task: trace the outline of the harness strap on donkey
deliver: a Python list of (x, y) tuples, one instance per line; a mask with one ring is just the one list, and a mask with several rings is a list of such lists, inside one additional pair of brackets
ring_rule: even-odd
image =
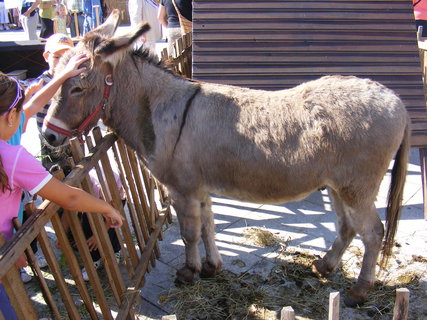
[(183, 114), (183, 116), (180, 128), (176, 142), (174, 146), (173, 153), (174, 153), (179, 141), (184, 127), (186, 122), (187, 116), (189, 110), (193, 100), (198, 93), (199, 93), (201, 89), (200, 86), (197, 86), (197, 87), (192, 95), (188, 100), (185, 107)]
[(104, 83), (104, 91), (102, 99), (94, 111), (81, 123), (77, 129), (69, 130), (59, 127), (49, 122), (45, 118), (44, 123), (48, 128), (54, 131), (67, 136), (71, 138), (72, 137), (78, 137), (80, 143), (84, 143), (82, 136), (88, 134), (88, 129), (87, 131), (88, 126), (92, 120), (96, 117), (101, 110), (105, 110), (105, 108), (109, 98), (111, 86), (113, 85), (113, 81), (112, 74), (110, 73), (105, 76)]

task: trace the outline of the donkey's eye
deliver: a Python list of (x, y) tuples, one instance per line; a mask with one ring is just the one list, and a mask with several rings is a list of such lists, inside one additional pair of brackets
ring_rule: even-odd
[(76, 87), (71, 90), (71, 94), (77, 94), (82, 92), (83, 90), (83, 89), (79, 87)]

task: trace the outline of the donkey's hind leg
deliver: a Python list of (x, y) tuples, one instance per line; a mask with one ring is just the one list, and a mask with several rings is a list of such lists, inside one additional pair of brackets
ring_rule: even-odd
[(174, 194), (173, 196), (174, 202), (174, 208), (176, 212), (180, 226), (181, 237), (185, 246), (186, 262), (185, 266), (177, 271), (176, 283), (184, 283), (193, 282), (195, 274), (201, 273), (201, 260), (198, 246), (201, 234), (201, 217), (200, 202), (194, 197), (186, 197)]
[(360, 196), (357, 200), (353, 197), (349, 197), (344, 192), (342, 195), (332, 191), (332, 194), (338, 218), (338, 236), (334, 243), (323, 259), (314, 262), (314, 266), (318, 271), (324, 275), (334, 270), (337, 266), (344, 252), (357, 232), (360, 236), (365, 248), (361, 271), (356, 284), (351, 289), (345, 300), (346, 306), (355, 306), (366, 301), (368, 292), (373, 286), (375, 279), (375, 267), (381, 247), (384, 231), (383, 225), (377, 214), (374, 203), (373, 197), (368, 195)]
[(353, 223), (351, 223), (351, 217), (349, 217), (344, 204), (342, 200), (337, 193), (333, 190), (329, 189), (333, 202), (337, 217), (337, 229), (338, 233), (336, 238), (332, 246), (323, 258), (319, 260), (315, 260), (313, 263), (313, 271), (317, 272), (324, 276), (325, 276), (334, 271), (338, 265), (341, 260), (342, 256), (349, 245), (355, 236), (356, 232), (353, 227)]
[(211, 198), (208, 194), (203, 202), (201, 202), (201, 209), (202, 231), (202, 238), (204, 243), (206, 254), (206, 261), (203, 263), (201, 275), (203, 277), (211, 277), (217, 275), (221, 270), (223, 262), (217, 247), (215, 243), (215, 227), (212, 209), (212, 203)]
[(384, 234), (384, 227), (377, 213), (373, 200), (371, 204), (367, 204), (359, 209), (358, 210), (359, 217), (354, 217), (356, 231), (360, 236), (365, 248), (361, 270), (356, 283), (351, 289), (344, 301), (347, 306), (353, 307), (366, 301), (368, 292), (373, 286), (376, 278), (375, 269), (378, 258), (382, 245)]

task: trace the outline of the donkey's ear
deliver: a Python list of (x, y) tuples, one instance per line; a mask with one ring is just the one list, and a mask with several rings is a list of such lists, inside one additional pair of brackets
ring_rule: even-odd
[(101, 56), (101, 58), (111, 60), (111, 56), (122, 51), (127, 49), (134, 44), (136, 40), (150, 30), (150, 25), (146, 22), (142, 22), (136, 29), (129, 33), (124, 35), (119, 36), (103, 41), (95, 50), (95, 54)]
[(114, 9), (111, 13), (106, 21), (102, 24), (88, 33), (89, 34), (95, 33), (103, 35), (108, 37), (112, 37), (114, 34), (118, 26), (120, 17), (120, 12), (118, 9)]

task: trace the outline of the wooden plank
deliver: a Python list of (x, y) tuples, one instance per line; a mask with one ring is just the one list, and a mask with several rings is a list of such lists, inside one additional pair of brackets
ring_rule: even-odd
[[(51, 312), (55, 319), (61, 319), (59, 311), (53, 298), (51, 294), (48, 286), (44, 277), (43, 276), (40, 268), (36, 261), (34, 254), (30, 246), (25, 252), (27, 258), (27, 262), (31, 268), (38, 283), (44, 299), (46, 302)], [(22, 226), (20, 220), (17, 218), (13, 218), (13, 223), (15, 230), (19, 230)], [(35, 212), (32, 212), (26, 210), (27, 214), (31, 214)]]
[(295, 319), (295, 315), (294, 311), (292, 307), (288, 306), (289, 307), (283, 307), (281, 311), (281, 315), (280, 320), (293, 320)]
[[(419, 148), (420, 161), (421, 169), (422, 189), (423, 195), (423, 199), (427, 199), (427, 148), (423, 147)], [(427, 221), (427, 201), (424, 201), (424, 217)], [(426, 133), (426, 141), (427, 139), (427, 135)], [(427, 129), (425, 132), (427, 133)]]
[(150, 234), (150, 238), (140, 260), (141, 262), (138, 266), (137, 270), (134, 277), (132, 278), (133, 288), (129, 288), (126, 294), (127, 299), (123, 301), (120, 307), (116, 320), (123, 320), (126, 314), (128, 313), (132, 306), (134, 301), (139, 294), (139, 290), (135, 290), (135, 288), (140, 288), (144, 280), (144, 277), (148, 269), (149, 265), (150, 258), (153, 254), (153, 250), (157, 241), (158, 236), (161, 231), (162, 227), (166, 220), (167, 216), (162, 212), (156, 222), (153, 232)]
[[(102, 286), (97, 272), (94, 267), (93, 263), (80, 222), (73, 214), (70, 220), (70, 226), (80, 254), (82, 259), (95, 295), (104, 318), (111, 320), (113, 319), (109, 305), (104, 294), (104, 290)], [(113, 251), (111, 245), (105, 226), (104, 222), (99, 214), (87, 214), (88, 219), (94, 236), (98, 245), (98, 249), (105, 262), (105, 253), (102, 246), (107, 246), (107, 251)], [(78, 139), (74, 138), (70, 140), (73, 157), (75, 162), (78, 163), (83, 159), (83, 153), (80, 145)], [(82, 186), (85, 191), (93, 194), (91, 185), (86, 175), (82, 181)], [(118, 292), (114, 285), (112, 285), (112, 291), (116, 299), (118, 299)]]
[[(97, 315), (87, 288), (84, 279), (83, 279), (78, 261), (70, 244), (67, 236), (63, 228), (62, 224), (58, 215), (54, 214), (51, 219), (52, 225), (55, 231), (55, 234), (58, 240), (71, 274), (75, 282), (77, 288), (79, 292), (91, 319), (96, 319)], [(65, 210), (63, 214), (67, 216), (75, 214)]]
[[(120, 178), (122, 182), (125, 192), (127, 201), (127, 205), (129, 210), (129, 214), (134, 232), (139, 248), (141, 248), (141, 242), (143, 245), (143, 238), (137, 218), (135, 208), (131, 201), (131, 194), (125, 178), (124, 171), (121, 158), (119, 157), (117, 149), (114, 144), (112, 148), (114, 155), (120, 174)], [(135, 245), (133, 245), (133, 238), (131, 234), (124, 234), (125, 241), (127, 245), (125, 249), (125, 253), (128, 249), (128, 246), (130, 246), (134, 249), (129, 252), (130, 255), (133, 255), (132, 258), (135, 262), (135, 267), (138, 263), (138, 257), (136, 252)], [(134, 273), (134, 268), (132, 267), (132, 263), (130, 259), (126, 265), (129, 271), (129, 276), (132, 277)], [(131, 259), (131, 256), (125, 258)]]
[[(126, 175), (126, 179), (130, 188), (132, 197), (133, 204), (135, 205), (137, 214), (138, 220), (141, 225), (141, 229), (145, 243), (148, 241), (149, 237), (147, 230), (148, 224), (145, 220), (143, 207), (140, 201), (134, 178), (131, 167), (129, 158), (129, 154), (123, 142), (119, 141), (117, 145), (122, 159), (128, 159), (125, 161), (123, 163)], [(140, 244), (142, 245), (141, 249), (143, 249), (144, 244)]]
[[(146, 242), (147, 240), (148, 242), (149, 234), (153, 229), (154, 225), (154, 221), (151, 216), (151, 212), (152, 208), (149, 208), (146, 200), (146, 196), (143, 191), (142, 186), (142, 182), (140, 178), (140, 173), (139, 171), (135, 154), (135, 151), (128, 147), (126, 147), (129, 161), (135, 182), (138, 194), (138, 197), (142, 206), (143, 212), (143, 218), (147, 229), (142, 231), (147, 234)], [(151, 263), (153, 267), (157, 264), (155, 260), (159, 255), (159, 250), (156, 244), (154, 250), (155, 254), (151, 256)], [(148, 197), (148, 190), (146, 190)]]
[[(20, 277), (20, 273), (14, 264), (16, 260), (20, 255), (11, 258), (13, 264), (8, 270), (4, 270), (4, 276), (1, 277), (1, 281), (19, 320), (38, 320), (38, 317), (24, 286), (24, 285)], [(0, 233), (0, 247), (4, 247), (6, 242), (4, 236), (4, 235)]]
[(362, 9), (359, 5), (360, 1), (307, 1), (301, 2), (300, 0), (296, 1), (265, 1), (254, 0), (250, 1), (245, 1), (245, 5), (243, 8), (241, 1), (198, 1), (193, 3), (193, 11), (206, 10), (219, 10), (218, 8), (226, 10), (234, 9), (243, 11), (247, 10), (282, 9), (288, 10), (295, 9), (306, 10), (308, 6), (313, 10), (320, 9), (335, 9), (340, 8), (348, 10), (350, 9), (355, 10), (376, 10), (384, 8), (383, 2), (387, 2), (388, 8), (391, 9), (404, 9), (408, 7), (407, 1), (366, 1), (366, 5), (364, 5)]
[(148, 188), (146, 188), (144, 193), (143, 182), (141, 178), (141, 174), (139, 170), (138, 164), (134, 150), (133, 150), (128, 147), (126, 147), (127, 152), (130, 166), (132, 171), (135, 182), (136, 189), (138, 193), (141, 203), (147, 228), (150, 230), (154, 227), (154, 219), (150, 215), (151, 210), (148, 204), (147, 197), (148, 199)]
[[(302, 20), (294, 21), (296, 20), (280, 21), (251, 21), (251, 26), (249, 29), (247, 24), (242, 24), (241, 21), (237, 21), (211, 20), (208, 25), (207, 20), (201, 19), (193, 18), (193, 32), (194, 41), (193, 42), (197, 40), (197, 34), (201, 31), (212, 30), (210, 31), (226, 32), (229, 30), (263, 30), (267, 31), (284, 30), (313, 31), (313, 23), (317, 22), (316, 26), (318, 31), (327, 30), (334, 30), (362, 32), (374, 32), (383, 31), (389, 33), (391, 37), (396, 32), (414, 32), (415, 30), (414, 26), (410, 24), (410, 19), (401, 23), (394, 23), (390, 21), (383, 21), (381, 24), (374, 21), (366, 21), (362, 24), (351, 20), (341, 21), (334, 21), (326, 20), (322, 21)], [(198, 29), (198, 24), (202, 24), (205, 23), (201, 29)], [(198, 13), (195, 11), (193, 17)]]
[(340, 293), (338, 292), (331, 292), (329, 296), (329, 307), (328, 320), (339, 320), (340, 308)]
[(37, 238), (39, 244), (48, 263), (51, 272), (55, 280), (56, 287), (57, 287), (61, 295), (62, 301), (64, 304), (68, 314), (69, 319), (76, 320), (81, 320), (80, 314), (70, 293), (68, 289), (68, 286), (65, 281), (65, 278), (62, 272), (55, 254), (53, 250), (50, 245), (50, 241), (44, 228), (42, 228)]
[(400, 288), (396, 290), (396, 297), (394, 309), (393, 314), (393, 320), (407, 320), (408, 318), (409, 302), (409, 290), (405, 288)]

